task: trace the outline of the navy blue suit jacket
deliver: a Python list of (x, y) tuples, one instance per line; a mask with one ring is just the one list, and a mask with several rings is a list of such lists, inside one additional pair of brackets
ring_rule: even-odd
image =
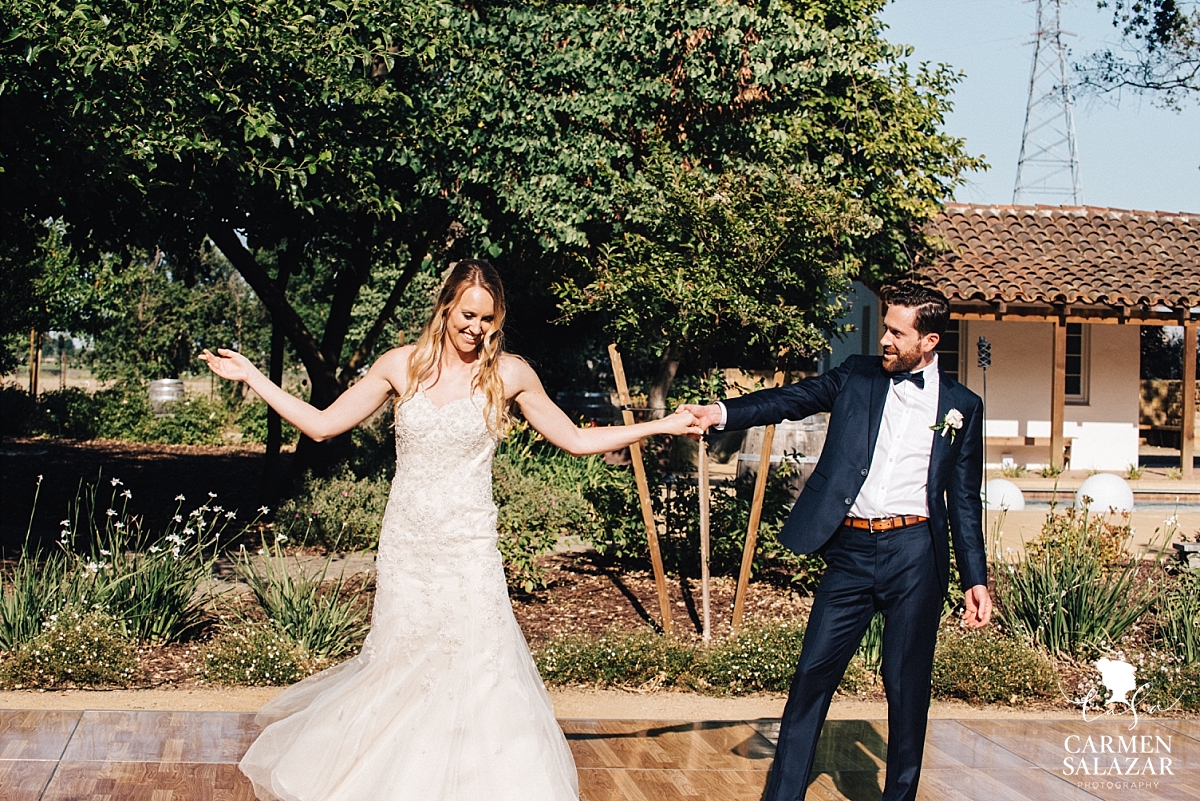
[[(799, 419), (821, 412), (831, 412), (826, 442), (814, 471), (806, 483), (778, 539), (796, 553), (822, 552), (846, 517), (869, 472), (891, 378), (882, 368), (882, 357), (852, 356), (833, 371), (789, 385), (723, 401), (727, 411), (726, 429), (735, 430)], [(952, 538), (963, 588), (986, 583), (986, 553), (983, 536), (981, 489), (983, 465), (982, 402), (978, 396), (941, 372), (937, 421), (942, 423), (948, 410), (957, 409), (965, 418), (953, 439), (934, 431), (927, 485), (927, 503), (939, 579), (945, 591), (949, 581), (949, 542)]]

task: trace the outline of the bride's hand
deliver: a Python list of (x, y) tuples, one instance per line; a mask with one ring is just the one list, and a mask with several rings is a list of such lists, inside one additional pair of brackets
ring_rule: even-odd
[(216, 356), (205, 348), (198, 358), (205, 361), (210, 369), (218, 376), (228, 380), (246, 382), (250, 377), (255, 369), (251, 362), (243, 355), (235, 351), (219, 348)]
[(678, 436), (693, 435), (697, 436), (703, 433), (699, 420), (690, 412), (681, 408), (677, 410), (672, 414), (662, 418), (664, 428), (662, 433)]

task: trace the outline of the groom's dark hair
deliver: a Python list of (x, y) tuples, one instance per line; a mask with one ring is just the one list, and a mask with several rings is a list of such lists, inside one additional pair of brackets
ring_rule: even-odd
[(886, 306), (900, 306), (916, 309), (914, 325), (921, 337), (934, 332), (940, 336), (944, 333), (950, 319), (950, 310), (947, 298), (937, 290), (911, 282), (905, 282), (885, 289), (883, 296)]

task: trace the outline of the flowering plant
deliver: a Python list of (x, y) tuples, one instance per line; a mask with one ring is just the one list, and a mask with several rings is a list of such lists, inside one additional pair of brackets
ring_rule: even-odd
[(957, 431), (962, 428), (964, 421), (962, 413), (955, 408), (951, 408), (945, 415), (941, 423), (930, 427), (933, 431), (940, 431), (943, 438), (949, 431), (951, 442), (953, 442)]

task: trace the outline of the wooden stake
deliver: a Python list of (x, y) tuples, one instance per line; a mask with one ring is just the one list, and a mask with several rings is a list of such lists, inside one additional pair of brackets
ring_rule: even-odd
[[(740, 627), (744, 612), (745, 598), (752, 569), (753, 559), (756, 547), (757, 533), (760, 524), (770, 466), (775, 429), (775, 425), (767, 425), (764, 430), (759, 463), (751, 509), (747, 534), (735, 597), (734, 608), (731, 623), (732, 630), (736, 632)], [(777, 368), (774, 377), (773, 387), (778, 387), (783, 384), (784, 376), (783, 372)]]
[(1197, 326), (1195, 322), (1185, 322), (1184, 331), (1183, 366), (1183, 380), (1181, 388), (1181, 474), (1184, 480), (1191, 480), (1194, 476), (1195, 421), (1196, 410), (1195, 395), (1196, 390)]
[[(630, 451), (643, 519), (648, 541), (658, 598), (660, 604), (661, 624), (665, 633), (673, 633), (673, 624), (662, 559), (651, 503), (640, 441), (630, 445)], [(618, 395), (618, 399), (622, 406), (622, 416), (625, 425), (631, 425), (635, 422), (630, 408), (631, 400), (620, 354), (614, 342), (608, 348)]]
[(710, 543), (710, 489), (707, 440), (706, 436), (701, 436), (698, 445), (698, 463), (699, 509), (701, 573), (703, 640), (707, 642), (711, 639), (710, 595), (710, 574), (709, 565)]

